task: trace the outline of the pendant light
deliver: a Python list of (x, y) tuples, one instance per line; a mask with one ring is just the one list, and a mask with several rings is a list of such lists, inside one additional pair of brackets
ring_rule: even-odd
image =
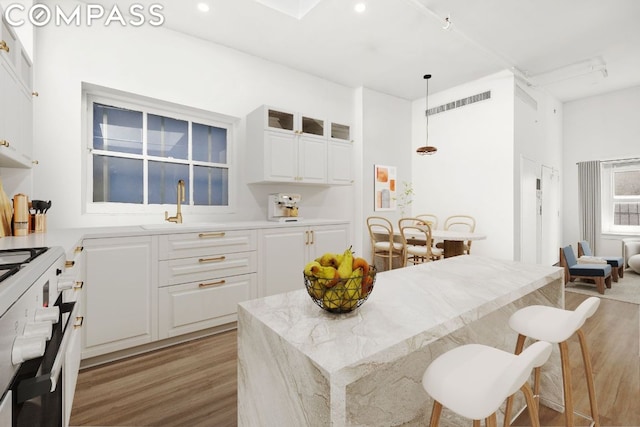
[(415, 151), (420, 155), (430, 155), (434, 154), (438, 149), (434, 146), (430, 146), (428, 143), (428, 132), (429, 110), (428, 97), (429, 91), (428, 86), (429, 80), (431, 77), (430, 73), (423, 76), (426, 81), (426, 109), (425, 113), (426, 117), (426, 142), (425, 146), (420, 147)]

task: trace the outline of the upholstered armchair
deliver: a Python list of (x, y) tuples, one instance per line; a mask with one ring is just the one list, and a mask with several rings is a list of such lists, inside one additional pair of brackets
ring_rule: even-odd
[(640, 253), (640, 238), (626, 238), (622, 240), (622, 251), (624, 260), (624, 264), (625, 268), (629, 266), (628, 263), (628, 259), (632, 256)]

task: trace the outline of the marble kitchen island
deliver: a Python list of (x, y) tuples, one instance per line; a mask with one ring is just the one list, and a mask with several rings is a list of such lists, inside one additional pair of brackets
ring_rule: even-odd
[[(533, 304), (564, 307), (564, 289), (562, 269), (549, 266), (526, 264), (470, 255), (466, 255), (420, 265), (379, 273), (372, 293), (367, 301), (354, 312), (336, 315), (317, 308), (305, 291), (300, 272), (300, 290), (239, 303), (238, 315), (238, 425), (243, 426), (366, 426), (428, 425), (432, 401), (421, 386), (422, 375), (431, 360), (450, 349), (465, 343), (479, 343), (510, 351), (515, 348), (516, 334), (508, 327), (507, 318), (518, 309)], [(542, 403), (556, 408), (562, 401), (559, 353), (556, 347), (549, 361), (543, 368), (541, 395)], [(445, 409), (441, 425), (460, 425), (454, 414)], [(517, 394), (516, 408), (523, 407), (521, 394)]]

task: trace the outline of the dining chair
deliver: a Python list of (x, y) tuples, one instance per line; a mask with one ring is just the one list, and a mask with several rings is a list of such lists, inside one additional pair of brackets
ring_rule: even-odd
[(405, 218), (401, 218), (398, 223), (401, 235), (403, 246), (403, 268), (410, 261), (413, 265), (436, 260), (443, 258), (443, 250), (432, 246), (432, 233), (430, 224), (416, 217), (409, 217)]
[(438, 218), (436, 215), (432, 214), (419, 214), (421, 215), (416, 215), (415, 217), (423, 222), (428, 223), (430, 226), (432, 230), (438, 228)]
[(392, 224), (389, 220), (383, 217), (375, 216), (369, 216), (366, 221), (371, 241), (372, 263), (374, 266), (377, 257), (387, 261), (387, 270), (393, 269), (393, 260), (397, 259), (402, 262), (404, 256), (403, 249), (404, 245), (400, 242), (394, 241), (394, 232)]
[[(444, 230), (461, 230), (473, 232), (475, 231), (476, 221), (474, 217), (467, 215), (453, 215), (446, 218), (443, 227)], [(469, 241), (464, 242), (464, 254), (469, 254), (471, 246), (472, 240), (467, 240)], [(443, 243), (438, 243), (435, 247), (444, 248)]]

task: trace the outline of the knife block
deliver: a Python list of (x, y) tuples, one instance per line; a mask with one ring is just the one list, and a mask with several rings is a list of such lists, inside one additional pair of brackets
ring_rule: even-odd
[(37, 213), (39, 214), (30, 214), (31, 218), (31, 231), (37, 233), (45, 232), (46, 230), (46, 215), (42, 213)]

